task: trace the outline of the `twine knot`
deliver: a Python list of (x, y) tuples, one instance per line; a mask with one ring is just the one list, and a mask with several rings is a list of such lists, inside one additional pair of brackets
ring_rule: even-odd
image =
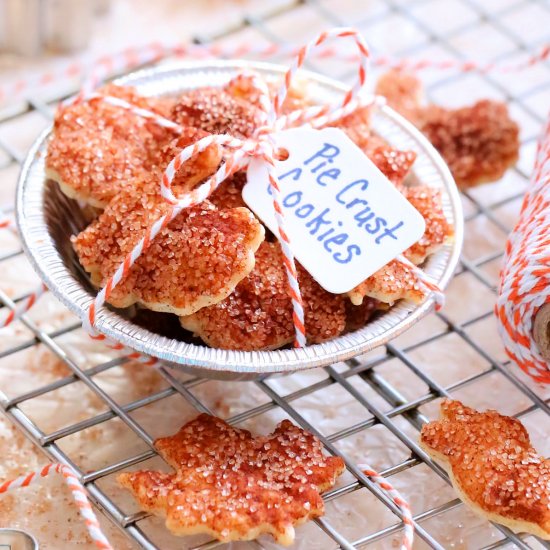
[[(375, 98), (367, 100), (358, 97), (365, 84), (370, 54), (366, 44), (359, 32), (349, 28), (337, 28), (322, 33), (315, 39), (301, 48), (284, 76), (282, 84), (271, 99), (267, 83), (255, 74), (246, 75), (240, 74), (237, 78), (247, 77), (249, 86), (257, 95), (259, 124), (250, 138), (242, 139), (226, 134), (210, 135), (183, 149), (166, 167), (160, 182), (160, 195), (173, 207), (164, 215), (155, 221), (98, 294), (83, 324), (94, 338), (103, 340), (107, 338), (94, 329), (96, 314), (108, 298), (112, 291), (120, 282), (162, 229), (168, 225), (182, 210), (203, 202), (224, 181), (236, 172), (247, 168), (252, 161), (261, 161), (266, 169), (278, 231), (278, 237), (284, 257), (284, 263), (293, 310), (293, 321), (295, 329), (295, 347), (306, 346), (306, 334), (303, 304), (298, 280), (294, 254), (285, 227), (284, 213), (281, 204), (279, 183), (275, 168), (275, 162), (283, 151), (278, 151), (275, 136), (277, 132), (290, 128), (305, 127), (320, 128), (347, 115), (361, 105), (378, 104), (379, 100)], [(283, 106), (296, 73), (303, 65), (310, 52), (328, 40), (333, 39), (353, 38), (359, 52), (357, 78), (354, 84), (338, 103), (306, 107), (284, 115)], [(223, 151), (223, 162), (214, 175), (193, 190), (177, 198), (172, 191), (172, 184), (176, 174), (182, 165), (212, 145), (218, 145)], [(179, 125), (154, 113), (131, 105), (118, 98), (104, 97), (105, 101), (126, 108), (139, 115), (154, 120), (162, 126), (180, 130)], [(428, 289), (436, 294), (438, 306), (442, 295), (437, 286), (421, 276)]]

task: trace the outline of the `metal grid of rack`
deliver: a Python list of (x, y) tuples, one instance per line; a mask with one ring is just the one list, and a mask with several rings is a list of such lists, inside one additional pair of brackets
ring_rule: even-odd
[[(538, 409), (550, 418), (550, 400), (543, 398), (518, 376), (514, 370), (478, 342), (469, 329), (493, 314), (489, 308), (466, 319), (455, 320), (451, 311), (437, 314), (439, 328), (426, 337), (408, 344), (390, 343), (377, 353), (347, 362), (345, 366), (327, 367), (326, 378), (287, 394), (279, 393), (267, 379), (254, 382), (266, 398), (265, 402), (227, 419), (232, 424), (238, 424), (278, 407), (294, 421), (319, 437), (330, 453), (342, 454), (337, 445), (338, 441), (379, 425), (383, 426), (410, 450), (410, 457), (381, 471), (387, 479), (425, 463), (439, 477), (448, 482), (447, 474), (423, 452), (408, 431), (402, 429), (403, 421), (416, 430), (427, 420), (421, 409), (426, 404), (494, 375), (506, 378), (530, 403), (516, 416), (523, 417)], [(20, 321), (32, 334), (31, 339), (0, 351), (0, 358), (14, 356), (18, 352), (41, 343), (57, 356), (70, 369), (71, 374), (29, 392), (9, 398), (0, 391), (0, 405), (6, 415), (38, 446), (53, 460), (64, 462), (75, 468), (97, 506), (142, 548), (156, 548), (155, 543), (141, 526), (147, 515), (140, 512), (126, 515), (101, 488), (98, 482), (103, 478), (154, 457), (153, 439), (132, 414), (142, 408), (179, 394), (200, 412), (209, 409), (197, 396), (193, 389), (206, 382), (192, 377), (182, 381), (169, 370), (162, 368), (158, 371), (167, 384), (166, 388), (122, 406), (94, 380), (95, 376), (121, 364), (125, 359), (115, 359), (83, 369), (67, 354), (62, 342), (63, 336), (80, 328), (79, 323), (72, 323), (52, 332), (43, 331), (28, 315)], [(271, 41), (282, 41), (285, 37), (273, 29), (276, 18), (298, 16), (299, 10), (306, 10), (326, 26), (347, 24), (363, 28), (368, 39), (370, 29), (383, 19), (389, 17), (399, 18), (415, 28), (421, 38), (416, 44), (391, 53), (397, 56), (412, 56), (436, 47), (449, 57), (460, 59), (469, 55), (455, 38), (482, 26), (505, 37), (513, 49), (495, 52), (493, 60), (510, 58), (537, 46), (527, 42), (507, 25), (508, 15), (535, 8), (550, 17), (550, 5), (533, 0), (503, 3), (490, 13), (472, 0), (457, 0), (474, 18), (451, 30), (439, 33), (430, 27), (419, 13), (429, 0), (405, 2), (387, 0), (365, 18), (354, 3), (325, 0), (281, 3), (273, 12), (248, 17), (238, 26), (213, 37), (196, 36), (198, 42), (238, 39), (251, 31)], [(58, 443), (63, 438), (101, 424), (117, 417), (145, 443), (147, 450), (92, 471), (82, 471), (76, 462)], [(26, 403), (74, 384), (80, 381), (103, 402), (108, 411), (45, 434), (23, 408)], [(293, 404), (299, 399), (335, 385), (346, 391), (369, 413), (368, 418), (330, 435), (323, 434), (314, 423), (308, 421)], [(454, 333), (464, 348), (482, 357), (488, 367), (472, 376), (444, 385), (428, 374), (414, 358), (414, 352), (443, 338)], [(344, 456), (352, 481), (324, 494), (325, 501), (337, 499), (365, 487), (395, 514), (393, 524), (351, 541), (331, 524), (329, 516), (315, 522), (333, 542), (334, 547), (359, 548), (374, 544), (401, 531), (402, 525), (398, 509), (360, 470), (352, 460)], [(463, 193), (467, 224), (482, 218), (493, 225), (505, 236), (511, 228), (498, 215), (502, 208), (521, 199), (521, 185), (519, 190), (495, 202), (482, 199), (474, 192)], [(492, 75), (479, 75), (481, 79), (510, 103), (520, 107), (534, 122), (535, 127), (543, 123), (543, 115), (534, 108), (530, 100), (550, 85), (550, 66), (543, 65), (548, 79), (515, 93)], [(491, 296), (495, 294), (495, 279), (485, 267), (497, 265), (502, 253), (495, 251), (462, 258), (456, 277), (473, 276)], [(398, 361), (427, 392), (409, 400), (384, 375), (383, 366), (390, 361)], [(433, 548), (444, 548), (443, 544), (430, 531), (429, 520), (462, 505), (457, 498), (415, 515), (417, 537)], [(488, 550), (514, 544), (519, 548), (550, 548), (550, 544), (517, 534), (497, 525), (501, 538), (483, 547)], [(0, 125), (32, 111), (51, 119), (51, 106), (29, 97), (23, 109), (7, 114), (0, 120)], [(1, 168), (21, 164), (24, 154), (0, 136)], [(440, 89), (458, 82), (466, 76), (452, 72), (438, 74), (428, 87), (428, 95), (434, 97)], [(361, 379), (388, 407), (381, 407), (357, 388), (353, 381)], [(12, 300), (2, 288), (0, 279), (0, 300), (5, 308), (14, 308), (23, 295)], [(2, 264), (22, 254), (20, 249), (0, 253), (0, 274)], [(528, 169), (519, 164), (514, 170), (516, 179), (524, 184), (528, 179)], [(522, 141), (522, 147), (533, 145), (536, 135), (536, 131)], [(195, 547), (203, 549), (217, 547), (220, 543), (213, 541)], [(330, 76), (346, 79), (350, 74), (338, 74), (332, 69)], [(261, 543), (255, 542), (251, 546), (261, 547)], [(323, 69), (317, 63), (313, 69)]]

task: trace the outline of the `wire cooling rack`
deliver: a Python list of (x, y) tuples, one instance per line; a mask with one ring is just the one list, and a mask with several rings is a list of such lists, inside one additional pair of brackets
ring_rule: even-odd
[[(424, 465), (448, 484), (447, 474), (420, 449), (413, 435), (427, 420), (424, 407), (444, 396), (455, 395), (488, 379), (505, 379), (528, 405), (513, 413), (523, 419), (537, 411), (543, 422), (549, 422), (550, 400), (545, 398), (504, 361), (494, 334), (482, 339), (477, 336), (491, 317), (498, 271), (506, 234), (510, 231), (529, 175), (529, 156), (548, 107), (543, 98), (550, 85), (550, 68), (548, 63), (537, 69), (537, 78), (530, 82), (520, 75), (504, 81), (498, 74), (481, 75), (438, 72), (426, 74), (428, 96), (437, 102), (446, 96), (448, 90), (480, 90), (489, 95), (506, 100), (522, 124), (522, 158), (507, 178), (512, 180), (511, 191), (494, 199), (491, 192), (466, 191), (463, 195), (466, 220), (466, 248), (455, 279), (466, 278), (489, 298), (481, 304), (473, 304), (469, 315), (458, 314), (453, 299), (446, 309), (432, 318), (422, 337), (399, 339), (370, 355), (325, 369), (326, 377), (286, 394), (266, 379), (252, 383), (264, 397), (263, 402), (227, 419), (231, 424), (241, 424), (276, 408), (320, 438), (329, 452), (342, 454), (338, 442), (381, 425), (411, 452), (408, 458), (384, 468), (381, 474), (389, 479)], [(207, 381), (195, 378), (180, 379), (168, 369), (159, 369), (167, 387), (121, 406), (96, 380), (97, 376), (124, 363), (124, 358), (82, 367), (65, 351), (63, 337), (81, 328), (75, 321), (52, 332), (45, 331), (28, 315), (20, 321), (30, 332), (29, 339), (1, 349), (0, 359), (15, 358), (17, 353), (43, 343), (72, 373), (51, 383), (13, 397), (0, 391), (0, 406), (8, 417), (51, 458), (73, 466), (88, 490), (94, 503), (139, 546), (150, 550), (159, 546), (145, 528), (147, 514), (124, 512), (101, 486), (101, 479), (154, 458), (153, 438), (133, 413), (179, 394), (200, 412), (209, 409), (195, 390)], [(286, 40), (302, 42), (306, 33), (337, 25), (352, 25), (362, 29), (374, 50), (399, 56), (451, 57), (456, 59), (475, 58), (479, 44), (484, 44), (483, 59), (508, 61), (535, 48), (548, 38), (538, 33), (530, 23), (550, 18), (550, 5), (534, 0), (491, 0), (479, 4), (466, 0), (437, 1), (428, 0), (355, 2), (351, 0), (310, 0), (303, 2), (277, 2), (274, 11), (247, 17), (238, 25), (215, 36), (196, 36), (196, 42), (217, 42), (259, 37), (280, 43)], [(118, 418), (144, 443), (144, 451), (87, 472), (80, 468), (76, 457), (65, 451), (60, 440)], [(81, 381), (105, 406), (107, 411), (46, 434), (25, 410), (32, 401), (62, 391)], [(327, 502), (342, 498), (365, 487), (395, 515), (389, 525), (352, 539), (331, 523), (330, 513), (315, 522), (332, 541), (328, 547), (350, 548), (377, 547), (403, 529), (396, 506), (363, 475), (352, 460), (345, 457), (351, 481), (323, 495)], [(299, 400), (324, 389), (337, 388), (350, 394), (355, 406), (365, 409), (366, 418), (334, 433), (324, 434), (313, 421), (308, 421), (296, 405)], [(485, 367), (462, 379), (442, 383), (418, 358), (431, 346), (452, 337), (466, 359), (475, 355)], [(53, 106), (30, 96), (23, 107), (0, 117), (0, 174), (5, 174), (21, 163), (24, 155), (1, 130), (31, 112), (50, 120)], [(448, 541), (440, 541), (430, 521), (464, 505), (455, 498), (419, 513), (415, 517), (419, 547), (445, 548)], [(550, 548), (550, 544), (495, 526), (497, 536), (476, 547), (490, 549), (514, 545), (518, 548)], [(384, 367), (395, 363), (419, 389), (409, 398), (386, 376)], [(0, 301), (11, 310), (25, 295), (11, 299), (2, 286), (3, 265), (24, 253), (20, 248), (0, 252)], [(311, 67), (345, 81), (353, 72), (329, 62), (322, 65), (317, 62)], [(485, 247), (475, 230), (479, 223), (491, 228), (492, 247)], [(203, 550), (221, 545), (215, 540), (194, 546)], [(377, 400), (357, 386), (368, 387)], [(249, 545), (262, 547), (258, 541)]]

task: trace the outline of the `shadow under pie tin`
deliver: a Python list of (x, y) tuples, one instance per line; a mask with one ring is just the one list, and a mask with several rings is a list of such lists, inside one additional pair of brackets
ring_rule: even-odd
[[(324, 343), (301, 348), (250, 352), (215, 349), (200, 344), (182, 341), (157, 334), (130, 320), (126, 312), (105, 308), (97, 314), (97, 328), (109, 337), (135, 350), (163, 360), (171, 366), (202, 376), (225, 379), (251, 379), (275, 373), (284, 374), (308, 368), (324, 366), (364, 353), (393, 339), (428, 313), (435, 305), (432, 297), (418, 305), (402, 300), (360, 329), (343, 335)], [(35, 270), (58, 299), (81, 318), (86, 314), (96, 292), (78, 261), (70, 241), (71, 235), (82, 230), (86, 223), (84, 215), (76, 202), (62, 194), (57, 185), (45, 177), (45, 158), (51, 127), (40, 135), (29, 151), (19, 178), (17, 194), (17, 220), (24, 248)], [(441, 157), (415, 127), (391, 109), (385, 106), (373, 112), (372, 129), (396, 148), (414, 150), (418, 156), (406, 183), (419, 183), (442, 189), (444, 211), (455, 232), (454, 239), (429, 257), (422, 268), (443, 288), (447, 285), (457, 264), (463, 239), (463, 222), (460, 198), (451, 174)], [(242, 61), (201, 61), (143, 70), (118, 79), (115, 83), (135, 86), (140, 93), (149, 96), (171, 94), (202, 86), (219, 86), (243, 69), (253, 69), (269, 80), (280, 80), (287, 68), (271, 64)], [(339, 82), (304, 70), (300, 76), (309, 83), (308, 93), (315, 101), (334, 101), (345, 93), (346, 87)]]

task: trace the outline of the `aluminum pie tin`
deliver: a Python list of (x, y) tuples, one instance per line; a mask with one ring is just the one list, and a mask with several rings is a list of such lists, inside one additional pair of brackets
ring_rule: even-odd
[[(97, 328), (109, 337), (140, 352), (161, 359), (169, 365), (199, 376), (222, 379), (253, 379), (276, 373), (282, 374), (330, 364), (348, 359), (371, 350), (391, 340), (412, 326), (433, 309), (434, 302), (431, 296), (423, 304), (415, 304), (402, 300), (360, 329), (323, 343), (300, 348), (248, 352), (218, 349), (165, 337), (139, 326), (124, 316), (124, 312), (104, 308), (97, 316)], [(70, 242), (70, 236), (83, 229), (85, 223), (78, 204), (61, 193), (57, 185), (45, 177), (45, 158), (51, 126), (41, 134), (30, 149), (19, 178), (16, 203), (17, 221), (25, 251), (37, 273), (58, 299), (82, 319), (95, 297), (95, 291), (79, 264)], [(458, 262), (463, 238), (463, 219), (460, 198), (454, 181), (445, 163), (436, 151), (416, 128), (390, 108), (385, 106), (375, 111), (372, 120), (372, 129), (395, 147), (415, 151), (418, 156), (409, 177), (412, 185), (419, 183), (442, 189), (444, 211), (455, 230), (454, 239), (428, 258), (422, 267), (442, 288), (446, 287)], [(202, 86), (219, 86), (243, 69), (254, 70), (269, 80), (280, 80), (286, 68), (273, 64), (242, 61), (200, 61), (139, 71), (118, 79), (115, 83), (135, 86), (141, 94), (150, 96), (176, 93)], [(301, 75), (309, 84), (308, 92), (317, 101), (335, 101), (345, 93), (346, 87), (339, 82), (304, 70)]]
[(9, 550), (13, 548), (13, 550), (39, 550), (39, 544), (36, 538), (32, 535), (20, 529), (4, 528), (0, 528), (0, 550), (4, 549)]

